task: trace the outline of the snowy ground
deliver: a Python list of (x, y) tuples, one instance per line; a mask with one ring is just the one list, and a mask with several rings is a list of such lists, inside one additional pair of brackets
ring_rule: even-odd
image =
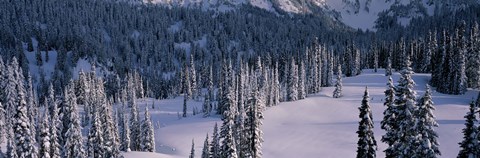
[[(377, 153), (377, 157), (384, 157), (383, 151), (387, 146), (379, 140), (384, 133), (380, 128), (380, 122), (383, 117), (383, 102), (385, 86), (387, 79), (384, 75), (383, 70), (375, 73), (370, 70), (365, 70), (362, 75), (344, 79), (343, 93), (344, 97), (337, 99), (332, 98), (333, 87), (325, 88), (320, 93), (300, 101), (282, 103), (275, 107), (269, 108), (264, 113), (265, 119), (263, 129), (264, 134), (263, 153), (265, 158), (315, 157), (334, 158), (355, 157), (356, 151), (358, 120), (358, 111), (365, 86), (368, 86), (371, 98), (371, 104), (375, 126), (375, 137), (379, 146)], [(125, 153), (125, 157), (160, 157), (165, 158), (188, 157), (190, 151), (192, 138), (195, 140), (195, 148), (197, 157), (201, 154), (206, 133), (210, 136), (216, 121), (221, 125), (220, 119), (217, 115), (209, 118), (202, 118), (201, 115), (191, 116), (179, 120), (177, 112), (181, 112), (183, 101), (182, 97), (170, 100), (155, 100), (147, 99), (139, 101), (141, 110), (155, 102), (155, 110), (150, 110), (156, 130), (156, 149), (159, 154), (133, 152)], [(463, 116), (467, 113), (468, 104), (477, 94), (477, 90), (471, 90), (466, 94), (457, 96), (440, 94), (433, 91), (433, 100), (437, 109), (435, 113), (440, 126), (437, 130), (439, 135), (440, 149), (444, 158), (456, 157), (459, 150), (458, 144), (462, 137), (461, 131), (464, 121)], [(415, 88), (419, 98), (424, 92), (424, 88), (430, 77), (428, 74), (415, 74), (413, 78), (417, 84)], [(201, 109), (202, 102), (190, 101), (188, 105), (190, 113), (193, 105)], [(399, 75), (394, 74), (394, 81), (398, 81)]]

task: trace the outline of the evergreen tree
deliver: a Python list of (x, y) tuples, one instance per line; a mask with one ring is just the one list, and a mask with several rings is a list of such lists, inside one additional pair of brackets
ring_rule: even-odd
[(439, 144), (437, 140), (438, 134), (434, 130), (435, 127), (438, 127), (438, 123), (435, 121), (435, 117), (433, 114), (433, 110), (435, 110), (432, 99), (431, 94), (430, 87), (427, 83), (425, 95), (419, 100), (419, 104), (418, 109), (416, 114), (418, 118), (416, 126), (418, 129), (418, 134), (421, 135), (419, 147), (418, 147), (416, 152), (419, 157), (430, 158), (434, 158), (441, 154), (439, 150)]
[(131, 150), (130, 147), (131, 142), (130, 141), (130, 130), (129, 121), (128, 121), (126, 113), (127, 113), (125, 106), (123, 106), (122, 110), (124, 111), (120, 114), (121, 118), (121, 122), (118, 123), (120, 123), (122, 128), (120, 129), (122, 130), (120, 133), (120, 143), (121, 141), (120, 149), (121, 151), (128, 152)]
[(134, 98), (132, 98), (133, 100), (134, 101), (129, 103), (131, 107), (129, 124), (130, 123), (129, 127), (131, 132), (130, 135), (131, 143), (130, 147), (132, 151), (139, 151), (140, 149), (140, 143), (139, 145), (140, 137), (140, 127), (139, 116), (137, 108), (138, 108)]
[(466, 75), (468, 79), (467, 84), (468, 82), (468, 87), (474, 88), (478, 88), (480, 85), (480, 79), (479, 81), (480, 75), (480, 33), (478, 23), (475, 23), (471, 30), (470, 37), (469, 41), (470, 41), (468, 50), (467, 54), (467, 58), (468, 62), (466, 64)]
[(358, 49), (357, 48), (354, 52), (354, 68), (352, 74), (356, 76), (361, 74), (362, 69), (361, 67), (361, 63), (360, 59), (361, 61), (360, 50)]
[(6, 115), (6, 112), (1, 101), (0, 102), (0, 143), (4, 143), (7, 131), (6, 126), (7, 120), (5, 119), (7, 119), (5, 115)]
[[(214, 101), (215, 100), (214, 95), (214, 91), (213, 76), (212, 68), (210, 65), (209, 69), (209, 73), (208, 77), (207, 86), (208, 97), (210, 101)], [(212, 108), (211, 106), (210, 109), (210, 113), (212, 109)]]
[(455, 53), (452, 54), (453, 58), (450, 60), (453, 64), (454, 65), (451, 70), (453, 70), (452, 74), (453, 78), (452, 82), (453, 80), (452, 88), (450, 93), (453, 94), (464, 94), (467, 90), (467, 80), (465, 71), (465, 66), (466, 64), (465, 59), (465, 55), (467, 51), (466, 44), (465, 35), (465, 22), (463, 21), (458, 29), (456, 29), (455, 37), (454, 41), (455, 41), (454, 45)]
[(154, 129), (150, 119), (150, 115), (148, 111), (148, 108), (145, 108), (145, 117), (142, 123), (141, 130), (141, 140), (140, 138), (141, 143), (140, 146), (142, 151), (153, 152), (155, 152), (155, 138)]
[(472, 100), (469, 107), (469, 111), (464, 117), (466, 120), (465, 124), (465, 128), (461, 131), (463, 131), (463, 141), (459, 143), (461, 149), (457, 157), (460, 158), (472, 158), (479, 157), (478, 148), (479, 150), (479, 145), (477, 137), (478, 133), (478, 130), (475, 124), (476, 124), (477, 121), (476, 116), (477, 108), (474, 102)]
[(91, 122), (91, 127), (89, 130), (87, 144), (87, 153), (88, 157), (92, 158), (96, 157), (95, 158), (99, 157), (100, 158), (105, 156), (105, 154), (107, 146), (103, 146), (105, 145), (103, 137), (103, 131), (102, 127), (101, 122), (98, 111), (94, 109), (94, 113)]
[(378, 62), (379, 54), (377, 46), (376, 45), (372, 47), (373, 51), (373, 55), (374, 61), (373, 60), (374, 64), (374, 72), (377, 73), (378, 65), (379, 67)]
[(95, 100), (95, 105), (94, 103), (96, 109), (99, 114), (98, 114), (100, 121), (100, 128), (102, 128), (103, 132), (101, 136), (103, 137), (103, 144), (101, 145), (105, 146), (104, 151), (104, 157), (116, 157), (120, 154), (118, 150), (119, 146), (117, 142), (116, 141), (116, 135), (117, 131), (115, 130), (114, 123), (112, 116), (112, 112), (111, 108), (110, 101), (107, 100), (105, 92), (104, 91), (103, 82), (100, 78), (99, 83), (101, 84), (96, 84), (95, 87), (95, 96), (97, 97)]
[(327, 84), (326, 86), (328, 87), (332, 86), (333, 82), (332, 79), (333, 81), (334, 71), (334, 56), (332, 51), (330, 54), (329, 52), (329, 59), (328, 63)]
[(31, 120), (31, 131), (33, 138), (34, 138), (32, 143), (35, 144), (37, 143), (37, 137), (36, 139), (37, 131), (36, 132), (38, 121), (37, 122), (38, 111), (38, 107), (36, 104), (36, 98), (34, 97), (34, 93), (32, 81), (30, 74), (29, 76), (28, 74), (27, 79), (26, 87), (26, 91), (27, 97), (26, 95), (27, 109), (27, 117), (28, 115), (30, 122)]
[(369, 95), (367, 88), (366, 87), (364, 94), (361, 107), (359, 107), (360, 114), (359, 117), (361, 120), (359, 123), (358, 131), (357, 132), (359, 139), (357, 143), (358, 147), (357, 148), (357, 158), (375, 158), (376, 156), (377, 145), (374, 137), (373, 128), (374, 128), (372, 114), (369, 103), (370, 98)]
[(62, 139), (62, 132), (61, 134), (62, 129), (62, 125), (59, 114), (59, 110), (55, 99), (53, 86), (54, 85), (50, 84), (47, 97), (48, 106), (44, 108), (48, 107), (48, 111), (49, 109), (51, 114), (50, 130), (50, 135), (51, 133), (50, 140), (50, 156), (55, 158), (56, 157), (60, 157), (61, 155), (61, 147), (60, 142)]
[(207, 134), (204, 142), (204, 146), (203, 146), (201, 158), (210, 158), (211, 154), (210, 150), (209, 149), (210, 145), (209, 142), (208, 138), (209, 140), (208, 134)]
[(76, 107), (77, 107), (76, 101), (76, 97), (74, 91), (74, 87), (72, 80), (69, 84), (64, 91), (64, 95), (62, 115), (64, 126), (65, 131), (63, 135), (64, 144), (63, 149), (63, 157), (70, 158), (81, 158), (85, 157), (85, 152), (83, 146), (83, 139), (82, 137), (80, 121)]
[(384, 93), (385, 93), (385, 100), (384, 105), (386, 108), (383, 113), (384, 114), (384, 118), (381, 122), (381, 128), (386, 131), (385, 135), (383, 135), (381, 141), (387, 143), (388, 147), (385, 151), (386, 157), (390, 158), (391, 157), (395, 157), (394, 153), (395, 151), (393, 147), (393, 145), (395, 142), (397, 138), (396, 137), (396, 131), (398, 127), (396, 120), (397, 114), (395, 113), (396, 111), (396, 107), (394, 103), (395, 97), (395, 87), (394, 87), (392, 79), (390, 75), (387, 85), (387, 88)]
[(261, 98), (259, 96), (259, 92), (257, 84), (254, 82), (250, 84), (252, 85), (252, 87), (248, 102), (248, 114), (247, 112), (248, 119), (246, 122), (246, 128), (247, 132), (245, 132), (248, 139), (248, 143), (247, 143), (249, 147), (246, 150), (246, 152), (249, 152), (247, 156), (255, 157), (260, 158), (262, 157), (262, 152), (261, 148), (262, 148), (263, 137), (263, 133), (261, 130), (263, 115), (262, 112), (263, 111)]
[(90, 108), (92, 108), (90, 104), (86, 104), (92, 101), (89, 101), (89, 97), (87, 93), (88, 92), (90, 91), (90, 81), (88, 81), (88, 78), (86, 74), (85, 74), (82, 69), (79, 73), (79, 78), (76, 85), (76, 90), (75, 90), (77, 98), (77, 103), (84, 106), (85, 115), (83, 121), (86, 122), (90, 122), (91, 112)]
[(197, 96), (199, 91), (197, 83), (197, 78), (195, 66), (194, 61), (194, 55), (192, 54), (190, 54), (190, 61), (189, 72), (189, 76), (191, 81), (189, 82), (191, 83), (190, 86), (191, 90), (190, 90), (192, 97), (192, 99), (197, 100), (199, 99), (197, 98), (201, 96)]
[[(223, 76), (223, 80), (222, 84), (223, 84), (221, 89), (223, 92), (221, 93), (222, 95), (219, 101), (219, 103), (217, 113), (219, 113), (223, 115), (224, 118), (225, 116), (225, 112), (227, 109), (232, 110), (232, 111), (231, 115), (234, 116), (235, 115), (234, 100), (235, 96), (233, 90), (234, 90), (233, 79), (233, 75), (231, 63), (230, 61), (226, 67), (225, 74), (225, 76)], [(226, 112), (229, 114), (231, 113)], [(232, 106), (232, 108), (229, 107)]]
[(333, 98), (340, 98), (342, 95), (342, 72), (341, 67), (342, 66), (338, 65), (337, 72), (337, 77), (335, 85), (335, 89), (333, 93)]
[(289, 66), (290, 70), (288, 76), (288, 101), (294, 101), (298, 100), (298, 71), (297, 66), (294, 59), (292, 59), (291, 61), (290, 68)]
[(184, 96), (183, 99), (184, 97), (183, 104), (183, 110), (182, 117), (187, 117), (187, 100), (188, 96)]
[(428, 38), (428, 43), (426, 47), (428, 49), (424, 51), (424, 62), (423, 60), (420, 70), (421, 68), (421, 72), (431, 72), (432, 70), (432, 65), (431, 60), (432, 62), (432, 57), (437, 48), (436, 43), (437, 45), (436, 37), (436, 33), (431, 33), (433, 32), (429, 31)]
[[(51, 131), (50, 130), (50, 122), (49, 117), (50, 117), (48, 108), (45, 111), (42, 119), (39, 126), (40, 126), (39, 137), (39, 158), (49, 158), (51, 157), (50, 153), (51, 149), (50, 136)], [(47, 103), (47, 101), (44, 102)]]
[(215, 124), (212, 137), (212, 141), (210, 145), (210, 149), (211, 157), (214, 158), (220, 158), (221, 154), (220, 141), (220, 136), (219, 136), (217, 123), (215, 123)]
[(193, 138), (192, 140), (192, 143), (191, 150), (189, 158), (194, 158), (195, 156), (194, 142)]
[(8, 70), (5, 67), (2, 56), (0, 54), (0, 80), (1, 78), (0, 85), (0, 144), (5, 142), (6, 135), (7, 131), (6, 127), (7, 123), (7, 112), (5, 107), (2, 103), (7, 99), (4, 98), (6, 94), (6, 90), (5, 90), (7, 83), (6, 84), (7, 76), (6, 74)]
[(415, 83), (413, 80), (411, 75), (413, 74), (412, 69), (410, 66), (410, 59), (408, 55), (407, 55), (404, 62), (404, 67), (401, 72), (401, 76), (397, 86), (395, 89), (396, 90), (395, 95), (396, 96), (395, 103), (396, 108), (395, 108), (397, 116), (398, 130), (397, 128), (395, 138), (397, 138), (393, 145), (393, 149), (396, 151), (392, 151), (393, 155), (401, 157), (410, 157), (416, 155), (417, 142), (417, 138), (418, 132), (415, 128), (416, 116), (414, 115), (416, 110), (416, 91), (413, 90)]
[[(22, 94), (25, 95), (26, 92), (24, 88), (24, 80), (22, 72), (19, 67), (17, 59), (14, 57), (8, 66), (6, 75), (7, 81), (5, 86), (4, 105), (6, 112), (6, 118), (13, 118), (16, 113), (16, 108), (20, 98), (18, 96), (20, 90), (22, 90)], [(5, 119), (7, 120), (5, 129), (12, 129), (14, 124), (14, 119)], [(14, 146), (13, 144), (14, 140), (13, 130), (7, 130), (7, 135), (11, 140), (11, 145)]]
[[(7, 141), (7, 150), (6, 157), (13, 158), (17, 158), (18, 156), (16, 150), (15, 141), (14, 143), (14, 138), (12, 136), (8, 136)], [(13, 133), (13, 129), (10, 129), (9, 133)]]
[[(222, 94), (228, 96), (223, 98), (221, 107), (222, 106), (225, 108), (223, 112), (223, 116), (222, 119), (223, 123), (221, 128), (220, 137), (222, 139), (221, 148), (221, 156), (219, 157), (226, 158), (236, 158), (237, 156), (236, 145), (235, 147), (234, 131), (235, 107), (231, 98), (228, 93), (231, 93), (229, 92), (226, 94)], [(230, 88), (225, 88), (228, 89)]]
[(273, 103), (274, 105), (278, 105), (280, 102), (280, 84), (279, 77), (278, 66), (278, 62), (275, 63), (274, 75), (273, 80), (274, 80), (274, 84), (272, 85), (274, 89)]
[(305, 80), (306, 80), (305, 71), (305, 67), (303, 61), (300, 62), (299, 73), (298, 90), (298, 99), (305, 99), (306, 97)]
[(202, 108), (203, 113), (203, 117), (208, 117), (210, 116), (211, 108), (212, 107), (210, 99), (208, 94), (205, 94), (204, 100)]
[(387, 62), (387, 66), (385, 72), (385, 76), (391, 76), (392, 74), (392, 64), (391, 57), (388, 57)]
[(31, 129), (35, 127), (33, 127), (28, 116), (28, 108), (25, 96), (25, 90), (22, 83), (23, 81), (19, 80), (16, 88), (18, 92), (17, 102), (15, 116), (14, 114), (13, 120), (15, 120), (13, 126), (14, 134), (15, 150), (17, 157), (31, 157), (33, 158), (37, 157), (37, 153), (35, 143), (35, 135)]
[(191, 91), (192, 89), (190, 76), (190, 72), (188, 68), (186, 63), (184, 63), (183, 78), (182, 83), (184, 95), (187, 99), (188, 101), (192, 95), (192, 91)]
[(247, 139), (244, 132), (245, 132), (245, 120), (247, 116), (246, 115), (245, 107), (246, 99), (245, 95), (246, 91), (243, 89), (247, 89), (247, 87), (245, 83), (245, 70), (243, 69), (243, 65), (240, 66), (240, 71), (237, 76), (238, 80), (237, 85), (238, 90), (237, 105), (238, 109), (237, 107), (238, 112), (236, 114), (234, 130), (235, 136), (236, 145), (239, 157), (244, 157), (244, 150), (241, 150), (244, 148), (246, 140)]

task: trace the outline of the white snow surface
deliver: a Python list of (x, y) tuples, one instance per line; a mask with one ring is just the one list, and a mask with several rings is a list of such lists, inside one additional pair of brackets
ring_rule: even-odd
[[(380, 129), (380, 122), (383, 117), (383, 109), (384, 91), (386, 87), (387, 78), (382, 70), (375, 74), (372, 70), (364, 70), (360, 76), (343, 79), (343, 97), (338, 99), (332, 98), (333, 87), (324, 88), (320, 93), (310, 96), (306, 99), (293, 102), (284, 102), (277, 106), (268, 108), (264, 113), (263, 128), (264, 135), (263, 152), (264, 157), (269, 158), (312, 157), (335, 158), (355, 157), (358, 139), (356, 132), (358, 128), (359, 114), (358, 108), (361, 104), (362, 96), (367, 85), (371, 99), (370, 104), (373, 114), (375, 138), (378, 144), (377, 157), (385, 157), (384, 151), (387, 146), (379, 140), (385, 132)], [(201, 110), (202, 101), (188, 101), (189, 117), (179, 119), (177, 113), (182, 111), (183, 98), (179, 97), (174, 99), (166, 100), (139, 99), (139, 109), (155, 104), (155, 109), (149, 110), (155, 127), (156, 153), (129, 152), (124, 154), (126, 158), (146, 157), (179, 158), (188, 157), (191, 147), (191, 140), (195, 140), (196, 157), (200, 157), (206, 133), (211, 138), (214, 124), (217, 122), (220, 128), (221, 122), (219, 116), (215, 115), (204, 119), (201, 115), (192, 116), (192, 109), (194, 105)], [(436, 110), (434, 112), (440, 125), (436, 130), (439, 136), (440, 149), (442, 153), (441, 157), (450, 158), (458, 155), (459, 147), (458, 143), (462, 138), (461, 130), (464, 126), (464, 116), (468, 109), (468, 103), (477, 96), (478, 90), (470, 90), (464, 95), (445, 95), (433, 91), (433, 99)], [(415, 88), (419, 98), (424, 94), (425, 86), (430, 78), (430, 74), (415, 74), (413, 78), (417, 84)], [(395, 73), (393, 77), (395, 84), (399, 78), (399, 74)]]

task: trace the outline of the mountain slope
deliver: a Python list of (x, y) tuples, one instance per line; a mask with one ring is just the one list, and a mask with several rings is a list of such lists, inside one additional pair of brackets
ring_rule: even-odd
[(478, 4), (480, 0), (152, 0), (153, 3), (170, 6), (195, 7), (200, 7), (205, 10), (214, 10), (222, 12), (234, 10), (239, 6), (244, 5), (249, 5), (270, 11), (274, 13), (284, 12), (289, 13), (303, 14), (314, 13), (327, 13), (334, 19), (338, 20), (351, 27), (357, 29), (368, 30), (375, 30), (376, 23), (377, 19), (382, 19), (390, 17), (394, 17), (398, 23), (404, 26), (408, 25), (410, 20), (415, 17), (432, 16), (437, 11), (446, 10), (453, 11), (464, 8), (470, 5)]

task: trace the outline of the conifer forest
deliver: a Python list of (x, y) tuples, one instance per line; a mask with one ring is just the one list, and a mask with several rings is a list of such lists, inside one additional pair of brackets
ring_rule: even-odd
[(0, 0), (0, 158), (262, 158), (377, 158), (480, 158), (480, 0)]

